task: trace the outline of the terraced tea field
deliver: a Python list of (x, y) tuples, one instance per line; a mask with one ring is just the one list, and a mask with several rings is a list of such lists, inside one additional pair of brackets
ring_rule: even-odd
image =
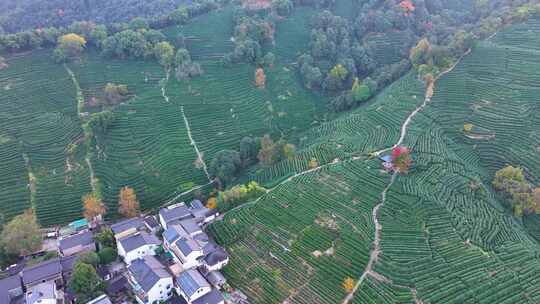
[[(301, 135), (303, 145), (296, 159), (252, 174), (262, 182), (290, 175), (259, 200), (226, 214), (225, 218), (212, 226), (212, 231), (232, 253), (231, 265), (226, 269), (230, 284), (246, 292), (255, 303), (340, 303), (347, 295), (341, 283), (348, 277), (364, 279), (347, 303), (540, 303), (540, 245), (538, 241), (538, 216), (529, 216), (522, 220), (514, 218), (490, 185), (494, 172), (507, 164), (522, 166), (530, 180), (538, 185), (540, 109), (538, 98), (540, 59), (540, 21), (531, 19), (527, 24), (514, 26), (504, 30), (489, 41), (482, 42), (451, 71), (437, 81), (433, 99), (412, 119), (403, 142), (413, 150), (414, 164), (408, 175), (399, 175), (387, 192), (385, 202), (378, 211), (377, 221), (380, 225), (380, 250), (371, 270), (366, 272), (367, 259), (374, 248), (375, 226), (371, 216), (375, 205), (380, 202), (382, 190), (389, 182), (390, 176), (379, 171), (380, 163), (366, 158), (367, 153), (391, 146), (399, 137), (401, 124), (423, 99), (422, 87), (411, 74), (399, 80), (386, 90), (369, 106), (313, 128)], [(347, 243), (341, 237), (353, 233), (355, 254), (347, 258)], [(316, 157), (323, 166), (307, 172), (310, 157)], [(473, 124), (472, 132), (463, 132), (465, 123)], [(326, 222), (320, 219), (321, 211), (328, 215)], [(359, 225), (358, 219), (366, 220), (366, 224)], [(297, 252), (299, 245), (306, 249)]]
[[(105, 59), (90, 48), (79, 62), (69, 64), (65, 67), (52, 63), (50, 51), (41, 51), (6, 57), (9, 67), (0, 72), (0, 84), (2, 91), (0, 98), (0, 158), (4, 174), (0, 177), (2, 213), (8, 219), (29, 207), (34, 207), (42, 225), (63, 223), (79, 217), (82, 209), (81, 197), (92, 190), (90, 176), (95, 177), (111, 216), (115, 214), (119, 188), (126, 185), (134, 187), (143, 208), (153, 208), (159, 206), (175, 195), (210, 181), (197, 161), (197, 155), (188, 133), (188, 129), (206, 163), (221, 149), (237, 149), (241, 138), (247, 135), (258, 136), (270, 133), (290, 136), (306, 130), (321, 121), (327, 100), (306, 90), (296, 76), (294, 66), (296, 57), (309, 41), (308, 21), (313, 9), (298, 9), (290, 18), (277, 22), (276, 45), (267, 48), (277, 55), (274, 67), (266, 69), (267, 80), (266, 89), (257, 89), (254, 84), (255, 67), (248, 64), (237, 64), (229, 69), (221, 65), (221, 57), (232, 50), (232, 7), (227, 7), (196, 18), (186, 25), (165, 29), (166, 36), (174, 43), (178, 34), (182, 33), (195, 60), (201, 63), (206, 74), (189, 82), (178, 82), (172, 72), (167, 79), (165, 70), (154, 62)], [(105, 135), (98, 136), (94, 153), (87, 153), (81, 117), (100, 110), (96, 105), (104, 96), (103, 89), (107, 83), (126, 84), (132, 97), (113, 107), (115, 119)], [(79, 86), (84, 105), (78, 110), (77, 90)]]

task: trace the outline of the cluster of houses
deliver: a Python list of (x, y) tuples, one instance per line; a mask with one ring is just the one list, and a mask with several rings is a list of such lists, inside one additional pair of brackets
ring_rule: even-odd
[[(157, 217), (151, 216), (131, 218), (114, 224), (110, 226), (116, 240), (117, 252), (124, 266), (116, 273), (106, 272), (101, 276), (105, 280), (109, 280), (116, 274), (123, 278), (137, 302), (141, 304), (154, 304), (166, 302), (174, 296), (175, 303), (198, 304), (221, 304), (225, 302), (221, 290), (226, 282), (224, 276), (219, 272), (229, 261), (227, 252), (207, 236), (203, 229), (204, 225), (212, 221), (218, 215), (216, 210), (206, 208), (199, 200), (193, 200), (189, 207), (181, 203), (160, 209)], [(92, 231), (84, 229), (69, 235), (58, 239), (58, 257), (18, 270), (10, 276), (0, 280), (0, 304), (26, 303), (31, 304), (45, 304), (70, 303), (76, 300), (66, 287), (78, 256), (82, 253), (97, 250)], [(110, 298), (105, 294), (87, 303), (96, 304), (112, 304)]]

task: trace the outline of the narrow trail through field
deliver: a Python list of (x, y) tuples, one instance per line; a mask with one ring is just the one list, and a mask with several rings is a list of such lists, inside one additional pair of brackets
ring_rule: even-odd
[[(372, 249), (368, 263), (364, 271), (358, 280), (351, 292), (349, 292), (341, 304), (346, 304), (351, 301), (355, 293), (368, 275), (375, 277), (380, 274), (373, 271), (373, 265), (376, 262), (381, 251), (380, 246), (380, 238), (382, 227), (378, 218), (379, 211), (386, 201), (386, 193), (395, 181), (397, 172), (394, 172), (390, 182), (381, 194), (381, 202), (375, 206), (372, 212), (372, 217), (375, 227), (374, 240), (372, 244)], [(402, 144), (407, 132), (408, 127), (414, 118), (421, 110), (427, 106), (433, 96), (436, 82), (440, 77), (452, 71), (465, 56), (469, 54), (471, 50), (469, 49), (449, 68), (441, 73), (431, 82), (427, 86), (423, 103), (410, 113), (400, 128), (400, 136), (397, 142), (392, 146), (372, 153), (372, 155), (377, 156)], [(417, 296), (416, 289), (409, 287), (405, 287), (410, 289), (416, 303), (421, 303), (422, 301)]]
[[(70, 76), (76, 90), (77, 114), (81, 122), (81, 127), (83, 131), (85, 141), (90, 139), (92, 135), (90, 132), (86, 117), (83, 113), (84, 103), (84, 96), (81, 89), (80, 85), (75, 75), (71, 69), (64, 63), (64, 68)], [(93, 193), (97, 195), (98, 187), (98, 180), (96, 179), (94, 170), (91, 161), (91, 153), (88, 147), (85, 156), (85, 161), (87, 165), (89, 171), (90, 179), (90, 185)]]
[[(197, 156), (197, 162), (201, 164), (204, 172), (209, 182), (212, 183), (213, 181), (208, 171), (207, 166), (204, 160), (203, 153), (201, 153), (194, 138), (193, 138), (189, 122), (184, 110), (184, 106), (181, 104), (180, 109), (184, 122), (188, 137), (192, 146), (193, 146)], [(165, 101), (169, 104), (169, 98), (166, 92), (166, 86), (169, 80), (170, 76), (170, 70), (166, 70), (166, 77), (162, 80), (161, 89), (162, 95)]]

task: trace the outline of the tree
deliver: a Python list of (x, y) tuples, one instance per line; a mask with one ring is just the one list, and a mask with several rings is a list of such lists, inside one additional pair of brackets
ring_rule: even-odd
[(467, 133), (471, 132), (474, 126), (472, 126), (474, 125), (470, 123), (466, 123), (465, 125), (464, 123), (463, 130), (466, 134)]
[(263, 88), (265, 87), (266, 77), (263, 69), (261, 68), (257, 68), (255, 74), (255, 83), (258, 88)]
[(240, 158), (240, 154), (236, 151), (232, 150), (221, 150), (216, 154), (214, 158), (211, 162), (209, 168), (209, 173), (214, 177), (218, 178), (221, 183), (226, 184), (233, 180), (240, 170), (242, 166), (242, 162)]
[(79, 254), (77, 262), (83, 263), (91, 265), (95, 267), (98, 265), (99, 261), (99, 257), (97, 253), (92, 251), (88, 252), (84, 252), (80, 254)]
[(42, 244), (42, 238), (39, 225), (33, 209), (27, 209), (24, 213), (13, 218), (4, 228), (1, 234), (1, 242), (5, 249), (6, 255), (14, 255), (18, 256), (30, 254), (40, 249)]
[(105, 288), (105, 284), (99, 277), (96, 272), (95, 268), (91, 265), (81, 262), (77, 262), (74, 267), (74, 269), (68, 284), (69, 289), (75, 293), (77, 298), (77, 302), (81, 303), (85, 303), (90, 300), (102, 294)]
[(207, 208), (212, 209), (218, 208), (217, 207), (217, 199), (214, 197), (210, 197), (207, 202), (206, 205)]
[(53, 54), (55, 61), (60, 62), (64, 62), (64, 61), (78, 57), (82, 52), (87, 43), (85, 38), (73, 33), (72, 33), (61, 36), (58, 40), (58, 44)]
[(293, 159), (295, 154), (296, 148), (293, 144), (287, 143), (283, 145), (282, 150), (283, 155), (287, 160), (291, 160)]
[(495, 189), (505, 191), (511, 193), (516, 191), (522, 188), (521, 184), (526, 183), (525, 178), (523, 174), (523, 169), (518, 167), (514, 167), (509, 165), (497, 171), (493, 180), (492, 183)]
[(105, 87), (104, 88), (104, 93), (106, 102), (111, 105), (119, 102), (124, 100), (128, 98), (129, 92), (127, 85), (117, 84), (111, 83), (107, 83)]
[(154, 54), (160, 64), (166, 68), (168, 68), (173, 64), (174, 54), (174, 50), (173, 46), (169, 43), (165, 41), (157, 43), (154, 47)]
[(83, 201), (84, 209), (83, 215), (89, 222), (93, 222), (102, 218), (106, 211), (105, 207), (100, 199), (93, 193), (83, 196), (82, 201)]
[(399, 147), (395, 147), (392, 151), (392, 155), (391, 156), (393, 165), (397, 172), (406, 173), (409, 169), (412, 163), (412, 159), (411, 158), (409, 149), (407, 147), (397, 146)]
[(289, 16), (293, 8), (293, 3), (289, 0), (273, 0), (271, 4), (272, 8), (278, 15), (283, 16)]
[(183, 24), (187, 22), (189, 18), (189, 13), (187, 9), (182, 7), (179, 8), (170, 13), (168, 17), (171, 23), (172, 22), (174, 24)]
[(116, 244), (113, 231), (108, 227), (102, 227), (100, 232), (95, 236), (95, 239), (101, 246), (106, 247), (116, 247)]
[(126, 186), (120, 190), (119, 197), (119, 207), (118, 212), (124, 216), (128, 218), (137, 217), (140, 213), (140, 207), (134, 189)]
[(352, 97), (355, 102), (361, 102), (367, 100), (371, 95), (370, 89), (366, 84), (360, 83), (359, 79), (355, 78), (351, 91)]
[(409, 58), (412, 64), (416, 66), (423, 64), (427, 64), (429, 65), (433, 64), (433, 62), (431, 56), (432, 47), (427, 38), (424, 38), (419, 41), (415, 47), (411, 48)]
[(148, 23), (144, 18), (140, 17), (135, 17), (137, 18), (134, 18), (130, 21), (129, 26), (130, 29), (135, 30), (147, 29), (149, 28), (149, 24)]
[(260, 162), (264, 165), (270, 165), (274, 163), (278, 160), (279, 156), (276, 145), (269, 135), (265, 134), (261, 140), (261, 147), (258, 153), (257, 157)]
[(118, 255), (116, 250), (114, 248), (110, 247), (105, 247), (99, 251), (99, 263), (103, 265), (107, 265), (115, 261), (116, 260)]
[(319, 164), (316, 158), (311, 158), (308, 163), (308, 167), (309, 169), (313, 169), (319, 166)]
[(274, 63), (275, 59), (275, 55), (273, 53), (269, 52), (268, 53), (264, 55), (263, 59), (263, 63), (265, 66), (272, 67)]
[(349, 293), (353, 291), (355, 284), (355, 283), (354, 279), (350, 277), (346, 277), (343, 282), (342, 285), (342, 286), (347, 293)]
[(255, 159), (256, 159), (257, 155), (257, 143), (255, 139), (251, 137), (245, 137), (240, 141), (239, 154), (240, 152), (240, 157), (245, 166), (246, 165)]

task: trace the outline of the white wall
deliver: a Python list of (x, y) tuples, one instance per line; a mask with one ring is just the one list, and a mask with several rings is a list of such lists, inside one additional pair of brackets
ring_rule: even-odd
[(223, 261), (217, 264), (212, 266), (206, 265), (207, 269), (210, 271), (217, 271), (223, 268), (229, 262), (229, 258), (228, 258)]
[[(147, 293), (148, 299), (148, 303), (153, 303), (153, 301), (164, 301), (168, 300), (171, 296), (167, 294), (170, 293), (172, 296), (172, 292), (174, 287), (172, 277), (168, 277), (170, 278), (163, 278)], [(168, 286), (169, 288), (166, 287)]]
[(120, 242), (118, 242), (118, 254), (124, 258), (124, 262), (129, 265), (132, 261), (137, 259), (142, 258), (147, 255), (155, 255), (155, 251), (158, 247), (158, 245), (145, 245), (138, 248), (134, 250), (127, 252), (126, 253)]

